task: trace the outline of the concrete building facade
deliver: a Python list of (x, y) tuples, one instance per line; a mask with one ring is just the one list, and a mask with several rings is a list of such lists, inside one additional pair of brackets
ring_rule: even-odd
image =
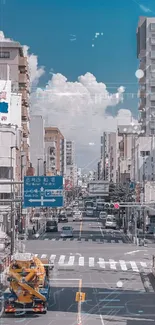
[(66, 172), (66, 143), (64, 137), (60, 131), (57, 127), (45, 127), (45, 155), (46, 167), (46, 171), (47, 175), (56, 175), (56, 174), (65, 176)]
[(44, 120), (42, 116), (38, 115), (33, 116), (32, 114), (30, 122), (30, 142), (31, 144), (30, 149), (30, 153), (31, 161), (32, 165), (35, 170), (35, 175), (44, 175), (45, 159), (45, 129)]
[(98, 179), (101, 180), (108, 180), (113, 182), (116, 183), (117, 179), (117, 133), (115, 132), (104, 132), (102, 136), (101, 137), (101, 158), (98, 164)]
[(75, 164), (75, 145), (74, 141), (67, 140), (66, 143), (66, 165), (71, 165)]
[(22, 124), (22, 130), (21, 147), (20, 149), (22, 153), (26, 158), (26, 165), (24, 169), (24, 174), (26, 174), (26, 171), (29, 166), (30, 161), (29, 146), (30, 145), (29, 140), (29, 96), (30, 92), (29, 83), (29, 71), (27, 57), (24, 57), (23, 49), (20, 43), (9, 40), (5, 40), (4, 36), (1, 33), (0, 42), (1, 51), (0, 54), (0, 80), (11, 80), (12, 84), (12, 92), (17, 93), (21, 93), (22, 97), (22, 108), (21, 112)]
[(137, 57), (139, 60), (139, 69), (142, 70), (143, 74), (139, 80), (139, 107), (140, 117), (139, 122), (140, 120), (142, 130), (144, 130), (147, 136), (155, 134), (155, 18), (147, 17), (140, 17), (137, 30)]

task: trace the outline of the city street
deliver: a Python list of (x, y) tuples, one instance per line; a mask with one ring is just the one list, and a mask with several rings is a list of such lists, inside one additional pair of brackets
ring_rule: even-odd
[[(151, 262), (151, 255), (147, 247), (140, 247), (137, 249), (132, 243), (131, 245), (125, 236), (118, 231), (102, 230), (100, 222), (96, 219), (84, 217), (82, 222), (74, 222), (71, 221), (67, 224), (74, 226), (75, 235), (74, 239), (60, 240), (60, 233), (53, 233), (44, 234), (42, 238), (26, 242), (26, 251), (32, 252), (43, 258), (49, 257), (55, 266), (50, 275), (50, 281), (51, 289), (50, 294), (49, 309), (47, 315), (28, 315), (12, 317), (4, 316), (2, 319), (4, 325), (10, 325), (21, 321), (23, 325), (42, 325), (40, 324), (50, 325), (65, 324), (102, 325), (109, 324), (114, 325), (119, 324), (126, 325), (146, 325), (155, 320), (155, 314), (154, 310), (155, 300), (154, 290), (155, 286), (154, 280), (150, 274)], [(81, 302), (76, 302), (76, 292), (85, 293), (85, 301)], [(59, 231), (63, 225), (59, 224)]]

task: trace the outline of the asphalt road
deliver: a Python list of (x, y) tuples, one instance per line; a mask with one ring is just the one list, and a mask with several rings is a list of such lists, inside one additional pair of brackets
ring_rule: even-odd
[[(151, 266), (151, 251), (146, 247), (140, 247), (138, 248), (129, 242), (127, 237), (118, 231), (109, 231), (103, 230), (97, 219), (92, 219), (84, 218), (82, 222), (68, 222), (74, 227), (75, 237), (71, 240), (60, 240), (60, 232), (56, 233), (44, 234), (41, 239), (27, 241), (26, 246), (26, 250), (43, 257), (48, 256), (53, 261), (55, 266), (50, 276), (50, 284), (51, 288), (50, 292), (49, 309), (47, 314), (35, 316), (30, 315), (11, 317), (3, 316), (1, 320), (3, 325), (12, 325), (20, 322), (24, 325), (63, 325), (99, 325), (140, 325), (155, 324), (155, 292), (154, 294), (155, 282), (150, 272)], [(76, 292), (81, 292), (85, 294), (84, 301), (80, 302), (76, 301)], [(61, 223), (58, 228), (61, 229)]]

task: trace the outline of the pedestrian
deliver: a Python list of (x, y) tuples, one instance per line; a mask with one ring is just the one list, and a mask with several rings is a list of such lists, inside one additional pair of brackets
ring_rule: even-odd
[(35, 226), (33, 226), (32, 233), (35, 234), (36, 234)]

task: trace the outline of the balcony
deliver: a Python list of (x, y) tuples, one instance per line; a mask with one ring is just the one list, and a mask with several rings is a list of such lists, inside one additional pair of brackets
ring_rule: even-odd
[(25, 121), (29, 121), (30, 120), (29, 113), (29, 112), (26, 106), (22, 106), (22, 120)]
[(139, 97), (142, 98), (146, 98), (146, 90), (140, 89), (139, 93)]
[(49, 156), (50, 160), (54, 160), (56, 158), (56, 154), (52, 153), (54, 154), (52, 154)]
[(28, 68), (28, 64), (27, 57), (19, 57), (19, 66)]
[(26, 73), (19, 73), (19, 83), (23, 84), (27, 84), (28, 86), (28, 78)]
[(146, 50), (141, 50), (140, 53), (139, 57), (141, 58), (142, 57), (146, 57)]
[(155, 93), (151, 93), (153, 94), (150, 94), (150, 101), (155, 101)]
[(155, 38), (151, 38), (151, 45), (155, 45)]
[(139, 111), (144, 111), (145, 106), (143, 102), (141, 101), (139, 101), (138, 108)]
[(27, 122), (23, 123), (25, 122), (22, 122), (23, 133), (23, 137), (26, 138), (28, 138), (29, 134), (28, 125), (27, 127)]
[(139, 69), (143, 70), (144, 72), (146, 69), (146, 62), (142, 62), (141, 60), (139, 67)]
[(22, 147), (23, 151), (22, 149), (23, 152), (27, 152), (29, 147), (26, 141), (23, 141)]
[(150, 54), (151, 58), (151, 59), (155, 59), (155, 51), (152, 51), (150, 52), (151, 56)]
[(146, 77), (144, 76), (143, 78), (139, 79), (139, 84), (146, 84)]
[(150, 85), (151, 87), (155, 87), (155, 79), (151, 79), (153, 80), (150, 80)]
[(28, 106), (29, 104), (29, 98), (27, 90), (23, 88), (20, 88), (20, 91), (22, 95), (22, 101), (24, 105), (25, 103), (25, 106)]

